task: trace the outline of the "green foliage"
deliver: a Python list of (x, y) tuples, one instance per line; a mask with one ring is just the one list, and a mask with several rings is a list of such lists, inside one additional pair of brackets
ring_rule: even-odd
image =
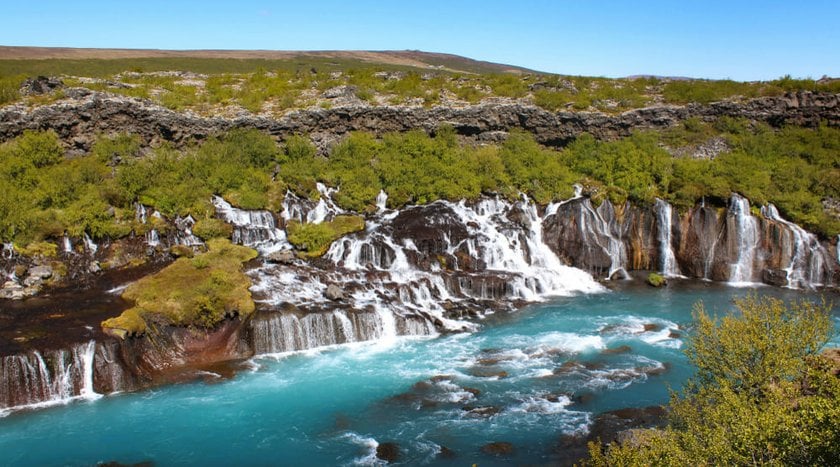
[(629, 137), (617, 141), (605, 142), (597, 141), (589, 135), (583, 135), (570, 145), (563, 153), (563, 159), (571, 169), (604, 184), (608, 195), (613, 202), (622, 202), (629, 198), (637, 201), (652, 202), (655, 197), (664, 197), (668, 192), (673, 173), (673, 159), (670, 154), (659, 146), (657, 136), (651, 133), (635, 133)]
[(16, 146), (15, 151), (17, 156), (24, 160), (29, 162), (36, 168), (41, 168), (56, 164), (63, 159), (63, 151), (57, 134), (52, 130), (41, 132), (29, 130), (25, 130), (21, 136), (16, 139)]
[(833, 329), (828, 306), (806, 302), (786, 304), (776, 299), (753, 296), (736, 301), (737, 313), (718, 320), (708, 316), (700, 305), (695, 312), (696, 327), (686, 353), (699, 372), (688, 382), (683, 397), (674, 397), (670, 405), (671, 421), (665, 430), (651, 430), (638, 444), (610, 445), (604, 452), (598, 444), (590, 444), (590, 465), (838, 465), (840, 454), (836, 449), (840, 435), (840, 378), (834, 375), (831, 361), (817, 353), (829, 339)]
[(780, 300), (751, 295), (735, 302), (739, 314), (716, 319), (709, 316), (700, 303), (696, 308), (694, 314), (696, 329), (686, 351), (689, 360), (698, 369), (692, 383), (701, 388), (725, 385), (737, 392), (746, 392), (754, 393), (762, 388), (801, 376), (803, 359), (818, 352), (831, 337), (833, 327), (827, 306), (804, 301), (786, 304)]
[(214, 239), (207, 242), (209, 251), (191, 259), (183, 257), (156, 274), (145, 277), (130, 285), (123, 294), (124, 298), (134, 301), (135, 306), (124, 312), (119, 316), (102, 322), (102, 327), (118, 334), (142, 334), (151, 323), (169, 324), (177, 326), (214, 327), (227, 316), (234, 314), (245, 316), (253, 312), (255, 307), (249, 291), (250, 281), (242, 271), (242, 263), (256, 257), (256, 252), (249, 248), (233, 245), (226, 239)]
[(648, 274), (646, 281), (648, 284), (654, 287), (661, 287), (667, 284), (667, 280), (664, 276), (656, 272), (652, 272)]
[(23, 248), (19, 249), (19, 253), (24, 256), (31, 257), (37, 257), (52, 258), (57, 255), (58, 248), (56, 244), (44, 241), (40, 241), (36, 242), (33, 242), (27, 245)]
[(357, 216), (337, 216), (331, 221), (323, 222), (319, 224), (302, 223), (295, 221), (289, 221), (286, 226), (289, 242), (302, 252), (302, 256), (310, 258), (322, 256), (333, 242), (339, 238), (350, 233), (364, 230), (365, 226), (364, 218)]
[[(554, 151), (548, 150), (537, 144), (530, 135), (520, 132), (515, 132), (503, 143), (499, 155), (512, 186), (504, 187), (504, 191), (513, 195), (515, 191), (524, 192), (540, 203), (547, 203), (559, 198), (568, 198), (572, 193), (572, 186), (578, 177), (569, 170), (569, 166), (563, 163), (560, 155)], [(500, 174), (494, 174), (494, 178), (506, 178)]]
[(0, 73), (0, 105), (4, 105), (18, 100), (20, 96), (19, 90), (21, 85), (25, 79), (25, 75), (17, 75), (7, 76)]
[(233, 227), (229, 224), (219, 219), (213, 218), (202, 218), (196, 222), (192, 229), (192, 233), (205, 240), (216, 238), (229, 238), (233, 231)]
[(139, 136), (127, 134), (120, 134), (112, 137), (99, 137), (94, 144), (91, 150), (91, 154), (100, 162), (110, 165), (116, 165), (123, 161), (127, 161), (141, 156), (141, 144)]

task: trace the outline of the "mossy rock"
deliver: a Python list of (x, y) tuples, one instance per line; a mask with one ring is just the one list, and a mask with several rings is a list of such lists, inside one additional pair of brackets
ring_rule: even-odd
[(191, 258), (183, 257), (154, 275), (148, 276), (130, 285), (121, 296), (134, 302), (135, 306), (117, 317), (101, 322), (105, 332), (121, 337), (143, 334), (150, 322), (162, 323), (180, 326), (193, 326), (212, 329), (229, 315), (249, 315), (256, 309), (249, 290), (251, 282), (242, 270), (242, 264), (256, 257), (256, 251), (246, 247), (234, 245), (225, 239), (208, 240), (208, 251)]
[(233, 226), (219, 219), (211, 218), (204, 218), (197, 221), (192, 229), (192, 233), (205, 240), (205, 241), (214, 238), (230, 238), (233, 231)]
[(364, 218), (357, 216), (343, 215), (335, 217), (332, 221), (316, 224), (305, 224), (295, 221), (289, 221), (286, 226), (289, 241), (299, 250), (299, 255), (304, 258), (315, 258), (323, 255), (334, 241), (347, 234), (363, 230), (365, 226)]
[(667, 285), (667, 279), (662, 275), (658, 273), (652, 272), (647, 276), (646, 283), (654, 287), (662, 287)]
[(18, 250), (21, 255), (29, 257), (37, 257), (52, 258), (57, 255), (58, 247), (56, 244), (45, 241), (40, 241), (38, 242), (33, 242)]

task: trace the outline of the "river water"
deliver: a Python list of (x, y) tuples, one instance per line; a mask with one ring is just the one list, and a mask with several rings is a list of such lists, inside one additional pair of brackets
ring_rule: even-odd
[[(690, 326), (692, 306), (701, 299), (710, 312), (726, 313), (732, 306), (732, 300), (753, 290), (697, 281), (673, 281), (668, 288), (654, 289), (633, 282), (614, 283), (610, 292), (557, 298), (510, 313), (490, 315), (479, 322), (479, 331), (421, 338), (398, 338), (290, 354), (263, 356), (241, 363), (235, 375), (208, 373), (203, 381), (174, 385), (136, 393), (114, 395), (31, 412), (15, 412), (0, 419), (0, 463), (7, 465), (93, 465), (100, 462), (145, 463), (167, 465), (374, 465), (376, 443), (394, 442), (399, 446), (401, 464), (464, 465), (550, 464), (564, 457), (559, 441), (563, 434), (584, 433), (597, 412), (667, 403), (669, 388), (678, 390), (691, 371), (682, 352)], [(513, 444), (514, 453), (499, 457), (482, 452), (482, 445), (501, 441)], [(761, 287), (759, 292), (787, 299), (815, 296), (784, 289)]]

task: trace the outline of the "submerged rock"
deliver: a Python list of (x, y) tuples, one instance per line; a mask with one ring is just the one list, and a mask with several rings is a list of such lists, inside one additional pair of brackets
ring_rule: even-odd
[(592, 441), (598, 440), (602, 443), (607, 444), (618, 441), (621, 433), (626, 430), (641, 428), (654, 428), (664, 426), (667, 414), (665, 408), (661, 406), (650, 406), (642, 408), (626, 408), (602, 413), (596, 416), (592, 425), (588, 439)]
[(514, 454), (515, 449), (512, 443), (501, 441), (497, 441), (486, 444), (481, 447), (481, 451), (487, 454), (497, 456), (508, 456)]
[(384, 443), (379, 443), (376, 449), (376, 457), (389, 463), (392, 463), (398, 461), (400, 457), (400, 449), (398, 444), (394, 442), (382, 442)]
[(617, 347), (605, 349), (601, 351), (601, 354), (606, 355), (614, 355), (619, 354), (628, 353), (632, 351), (631, 347), (627, 345), (622, 345)]

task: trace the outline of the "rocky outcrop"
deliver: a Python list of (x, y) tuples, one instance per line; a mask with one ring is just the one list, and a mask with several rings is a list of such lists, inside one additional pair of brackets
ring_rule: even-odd
[[(544, 223), (544, 240), (556, 254), (575, 266), (603, 278), (615, 277), (616, 271), (651, 270), (666, 274), (726, 282), (762, 282), (770, 285), (806, 288), (835, 285), (838, 272), (835, 243), (820, 240), (800, 227), (783, 219), (773, 205), (763, 206), (761, 215), (753, 215), (747, 200), (734, 194), (726, 208), (699, 205), (678, 216), (676, 212), (669, 226), (663, 225), (656, 214), (654, 206), (641, 206), (628, 203), (617, 207), (606, 201), (596, 208), (588, 198), (579, 198), (562, 204), (554, 214), (547, 216)], [(667, 270), (664, 266), (669, 253), (676, 262), (675, 270)], [(667, 244), (661, 244), (661, 229), (670, 229)]]
[(824, 93), (798, 92), (776, 97), (765, 97), (742, 101), (726, 101), (709, 104), (661, 105), (614, 114), (563, 111), (554, 113), (535, 106), (512, 102), (479, 104), (463, 107), (424, 107), (352, 105), (328, 109), (314, 108), (292, 111), (277, 119), (255, 116), (232, 118), (202, 117), (190, 112), (179, 113), (146, 101), (78, 88), (65, 90), (66, 98), (56, 103), (30, 109), (18, 104), (0, 109), (0, 141), (11, 139), (28, 129), (54, 129), (71, 150), (88, 150), (97, 134), (127, 133), (138, 134), (147, 145), (165, 141), (180, 144), (235, 128), (255, 128), (280, 138), (293, 134), (310, 134), (324, 149), (327, 143), (352, 131), (364, 131), (380, 134), (387, 132), (420, 129), (432, 132), (442, 124), (452, 125), (458, 134), (481, 140), (498, 140), (513, 128), (534, 133), (537, 142), (560, 147), (585, 131), (605, 140), (628, 135), (634, 130), (665, 128), (692, 117), (710, 121), (726, 116), (765, 122), (775, 125), (789, 124), (816, 126), (822, 121), (832, 126), (840, 125), (840, 95)]

